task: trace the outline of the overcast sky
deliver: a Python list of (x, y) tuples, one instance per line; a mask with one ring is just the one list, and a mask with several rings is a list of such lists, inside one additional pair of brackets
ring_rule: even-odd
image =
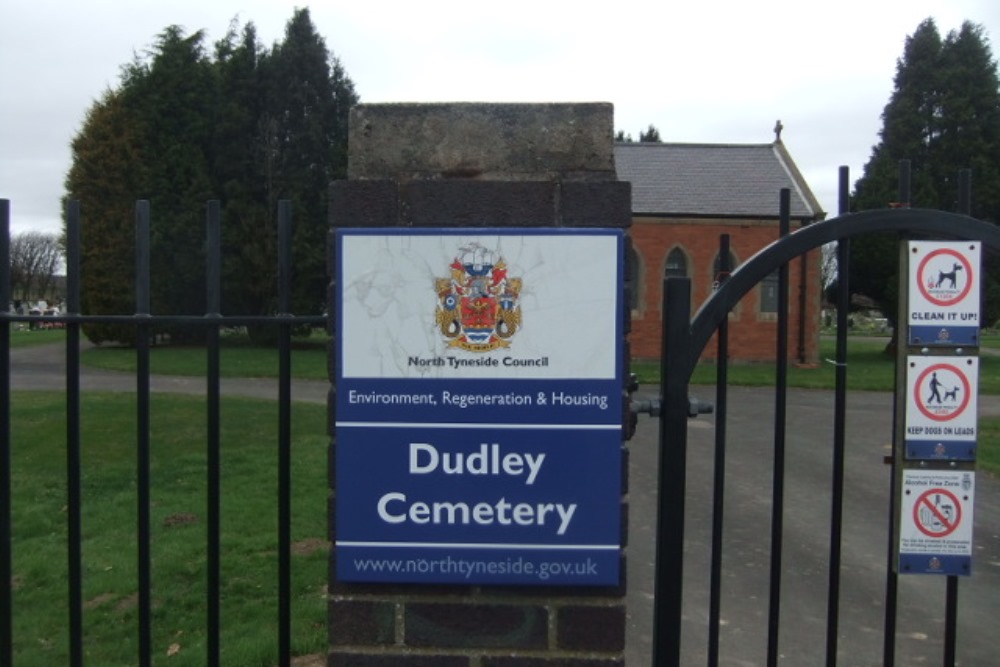
[(636, 136), (652, 122), (666, 142), (761, 143), (771, 142), (776, 119), (785, 125), (782, 138), (825, 210), (835, 215), (838, 166), (849, 166), (852, 183), (860, 174), (881, 129), (881, 113), (893, 89), (893, 76), (906, 39), (924, 19), (933, 16), (943, 37), (967, 19), (985, 26), (995, 59), (1000, 43), (1000, 3), (996, 0), (839, 0), (831, 3), (796, 0), (725, 0), (720, 3), (619, 0), (607, 3), (554, 0), (457, 1), (319, 0), (310, 4), (288, 0), (33, 0), (5, 3), (0, 18), (0, 196), (11, 200), (12, 232), (60, 230), (60, 199), (71, 158), (69, 146), (93, 101), (118, 84), (120, 68), (145, 51), (166, 25), (177, 24), (188, 33), (204, 29), (208, 48), (225, 33), (233, 17), (254, 23), (264, 45), (280, 39), (295, 6), (308, 6), (317, 29), (354, 82), (362, 102), (611, 102), (615, 110), (615, 127)]

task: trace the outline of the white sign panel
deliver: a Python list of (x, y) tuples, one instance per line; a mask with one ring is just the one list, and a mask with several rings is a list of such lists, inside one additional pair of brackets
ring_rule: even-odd
[(903, 470), (900, 510), (899, 559), (898, 564), (900, 574), (929, 574), (970, 575), (971, 569), (975, 473), (970, 471)]
[[(615, 342), (618, 333), (616, 245), (619, 239), (611, 235), (575, 236), (557, 233), (516, 235), (484, 233), (473, 235), (356, 235), (343, 237), (342, 295), (343, 377), (396, 378), (491, 378), (514, 379), (547, 378), (614, 378), (617, 372)], [(474, 290), (480, 277), (486, 292), (500, 284), (516, 305), (517, 320), (483, 327), (483, 341), (476, 340), (473, 326), (475, 298), (458, 292), (462, 289)], [(462, 320), (444, 321), (447, 313), (462, 311)], [(489, 272), (477, 278), (477, 267), (490, 267)]]
[(977, 345), (980, 322), (980, 268), (981, 244), (977, 241), (947, 242), (913, 241), (908, 243), (909, 263), (909, 306), (908, 311), (909, 341), (911, 345)]
[(906, 457), (912, 459), (975, 460), (977, 433), (978, 357), (909, 356), (907, 360), (906, 443)]

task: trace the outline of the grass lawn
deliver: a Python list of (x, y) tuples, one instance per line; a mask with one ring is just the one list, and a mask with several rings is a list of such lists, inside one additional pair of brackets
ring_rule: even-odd
[[(277, 403), (229, 397), (223, 401), (222, 482), (222, 663), (238, 667), (275, 665), (277, 661)], [(12, 396), (12, 507), (15, 665), (45, 667), (68, 664), (65, 432), (63, 423), (64, 399), (60, 393), (18, 392)], [(87, 394), (82, 401), (82, 495), (85, 651), (87, 664), (110, 666), (137, 664), (137, 574), (134, 398), (123, 394)], [(191, 666), (205, 665), (206, 505), (205, 399), (159, 394), (153, 397), (151, 434), (153, 625), (154, 655), (157, 663)], [(326, 414), (323, 406), (293, 404), (293, 651), (297, 654), (326, 652), (326, 585), (329, 550), (327, 540), (327, 457)]]
[(60, 343), (64, 343), (65, 339), (65, 330), (57, 329), (35, 330), (12, 328), (10, 334), (11, 348)]
[(978, 469), (986, 471), (996, 475), (1000, 475), (1000, 418), (980, 418), (977, 427), (978, 443), (976, 464)]
[[(265, 348), (253, 347), (241, 338), (223, 338), (220, 357), (221, 372), (224, 377), (274, 377), (278, 376), (279, 360), (276, 348)], [(152, 374), (203, 376), (207, 373), (207, 355), (204, 347), (192, 347), (164, 345), (151, 348), (150, 359)], [(327, 350), (330, 340), (325, 336), (312, 336), (307, 338), (294, 339), (292, 347), (292, 376), (299, 379), (328, 380)], [(136, 368), (136, 354), (133, 348), (113, 346), (102, 346), (85, 349), (81, 356), (81, 363), (91, 367), (135, 373)]]
[[(847, 361), (848, 390), (878, 391), (893, 391), (895, 366), (893, 357), (884, 352), (886, 341), (849, 339)], [(814, 368), (789, 367), (788, 382), (790, 387), (825, 389), (833, 389), (835, 385), (835, 340), (823, 338), (820, 345), (820, 364)], [(730, 363), (728, 370), (728, 384), (747, 386), (769, 386), (775, 383), (775, 363)], [(1000, 357), (982, 356), (980, 360), (979, 388), (980, 394), (993, 395), (1000, 394)], [(659, 362), (633, 361), (632, 371), (637, 374), (641, 384), (658, 384), (660, 375)], [(716, 365), (712, 362), (700, 362), (691, 377), (691, 385), (712, 385), (716, 383)]]
[[(892, 391), (894, 383), (894, 359), (883, 351), (888, 338), (878, 339), (851, 337), (848, 342), (848, 389), (852, 391)], [(273, 377), (277, 375), (278, 361), (276, 351), (251, 347), (243, 338), (224, 339), (221, 361), (223, 375), (231, 377)], [(203, 348), (161, 346), (151, 351), (151, 366), (155, 374), (204, 376), (207, 357)], [(314, 336), (294, 341), (292, 356), (292, 373), (295, 378), (322, 380), (327, 378), (327, 336)], [(830, 337), (822, 337), (820, 348), (821, 363), (815, 368), (789, 367), (789, 387), (833, 389), (835, 381), (835, 366), (830, 362), (835, 356), (835, 341)], [(85, 350), (82, 363), (107, 369), (134, 372), (136, 363), (134, 349), (115, 347), (102, 347)], [(771, 363), (730, 364), (727, 381), (732, 385), (769, 386), (774, 384), (775, 365)], [(1000, 474), (1000, 461), (991, 462), (992, 451), (1000, 460), (1000, 419), (980, 418), (980, 468)], [(978, 391), (983, 395), (1000, 395), (1000, 356), (981, 356)], [(659, 384), (659, 362), (633, 361), (632, 368), (643, 385)], [(696, 368), (690, 382), (695, 385), (713, 385), (716, 381), (716, 364), (702, 362)], [(983, 348), (1000, 347), (1000, 335), (990, 332), (982, 335)]]
[[(61, 392), (16, 392), (12, 397), (12, 508), (15, 664), (22, 667), (68, 664), (64, 398)], [(276, 445), (277, 403), (229, 397), (223, 401), (222, 664), (238, 667), (269, 667), (277, 663), (277, 458)], [(156, 663), (193, 667), (205, 664), (206, 498), (205, 408), (203, 398), (154, 394), (152, 422), (153, 640)], [(103, 666), (134, 665), (137, 661), (137, 574), (134, 398), (126, 394), (86, 394), (83, 407), (83, 493), (84, 622), (86, 663)], [(326, 649), (326, 585), (328, 576), (326, 407), (297, 403), (293, 405), (293, 653), (324, 653)], [(852, 389), (892, 390), (892, 360), (882, 353), (883, 343), (855, 340), (850, 343), (848, 375)], [(224, 374), (274, 376), (277, 365), (276, 354), (233, 343), (223, 351)], [(153, 350), (154, 373), (203, 374), (205, 350), (162, 347)], [(979, 419), (979, 469), (1000, 474), (1000, 418)], [(298, 345), (293, 355), (297, 377), (326, 378), (326, 340)], [(730, 383), (773, 385), (773, 364), (743, 364), (730, 367)], [(85, 362), (134, 371), (134, 350), (100, 348), (88, 351)], [(834, 367), (825, 363), (814, 369), (792, 369), (791, 386), (832, 388)], [(1000, 358), (983, 357), (980, 375), (981, 393), (1000, 393)], [(62, 341), (63, 331), (17, 332), (15, 339)], [(704, 363), (695, 373), (694, 382), (713, 384), (715, 367)], [(645, 382), (658, 380), (658, 364), (636, 364)], [(833, 357), (833, 341), (823, 341), (821, 358)]]

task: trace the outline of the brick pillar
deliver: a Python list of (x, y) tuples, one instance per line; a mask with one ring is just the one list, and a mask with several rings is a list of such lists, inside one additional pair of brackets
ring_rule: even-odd
[[(396, 104), (357, 106), (350, 116), (349, 179), (331, 185), (331, 227), (518, 227), (627, 228), (631, 223), (630, 186), (616, 179), (613, 158), (613, 107), (609, 104)], [(625, 555), (618, 587), (572, 587), (351, 584), (335, 581), (336, 550), (332, 555), (329, 594), (330, 667), (607, 667), (624, 664), (625, 624)], [(335, 541), (336, 489), (331, 472), (331, 539)], [(627, 516), (625, 498), (627, 487), (623, 479), (622, 516)], [(336, 440), (331, 446), (331, 462), (336, 461)], [(627, 321), (629, 301), (623, 300)]]

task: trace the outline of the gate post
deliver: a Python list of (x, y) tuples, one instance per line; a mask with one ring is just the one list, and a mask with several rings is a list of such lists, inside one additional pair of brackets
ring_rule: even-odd
[[(334, 235), (333, 276), (347, 263), (346, 243), (364, 235), (385, 238), (408, 234), (419, 241), (422, 228), (443, 239), (436, 228), (451, 228), (471, 237), (480, 229), (509, 234), (511, 228), (524, 228), (526, 233), (554, 235), (562, 228), (608, 232), (626, 229), (631, 223), (630, 185), (616, 179), (613, 157), (613, 107), (607, 104), (393, 104), (355, 106), (350, 116), (348, 180), (332, 183), (330, 215)], [(625, 559), (620, 550), (612, 552), (615, 584), (580, 586), (395, 582), (373, 578), (364, 583), (338, 579), (338, 546), (332, 552), (329, 593), (329, 666), (537, 667), (557, 664), (578, 667), (607, 667), (624, 665), (625, 623)], [(345, 405), (336, 385), (331, 400), (331, 541), (338, 543), (338, 466), (347, 441), (334, 426)], [(616, 478), (613, 507), (605, 508), (622, 532), (618, 542), (626, 545), (624, 448), (615, 443), (615, 470), (622, 469), (621, 489)], [(407, 302), (417, 324), (434, 314), (435, 283), (440, 266), (425, 269), (431, 305)], [(429, 371), (446, 366), (443, 356), (414, 361), (403, 355), (403, 366), (425, 364)], [(407, 336), (434, 336), (438, 329), (416, 326), (415, 330), (391, 332), (403, 343)], [(546, 439), (573, 448), (576, 439), (554, 426)], [(627, 332), (628, 302), (618, 293), (616, 302), (621, 309), (620, 338)], [(331, 318), (341, 317), (335, 300), (348, 286), (334, 284), (331, 290)], [(599, 285), (567, 284), (565, 290), (597, 289)], [(624, 387), (615, 388), (614, 403), (624, 405)], [(569, 234), (563, 247), (568, 251), (582, 237)], [(544, 326), (544, 317), (535, 307), (533, 327)], [(332, 354), (331, 381), (342, 377)], [(404, 423), (397, 408), (384, 406), (384, 411)], [(627, 349), (621, 341), (607, 341), (607, 346), (623, 345), (626, 369)], [(430, 552), (443, 546), (438, 543), (423, 545)], [(351, 542), (349, 549), (371, 547)], [(537, 262), (545, 263), (545, 253), (538, 253)]]

